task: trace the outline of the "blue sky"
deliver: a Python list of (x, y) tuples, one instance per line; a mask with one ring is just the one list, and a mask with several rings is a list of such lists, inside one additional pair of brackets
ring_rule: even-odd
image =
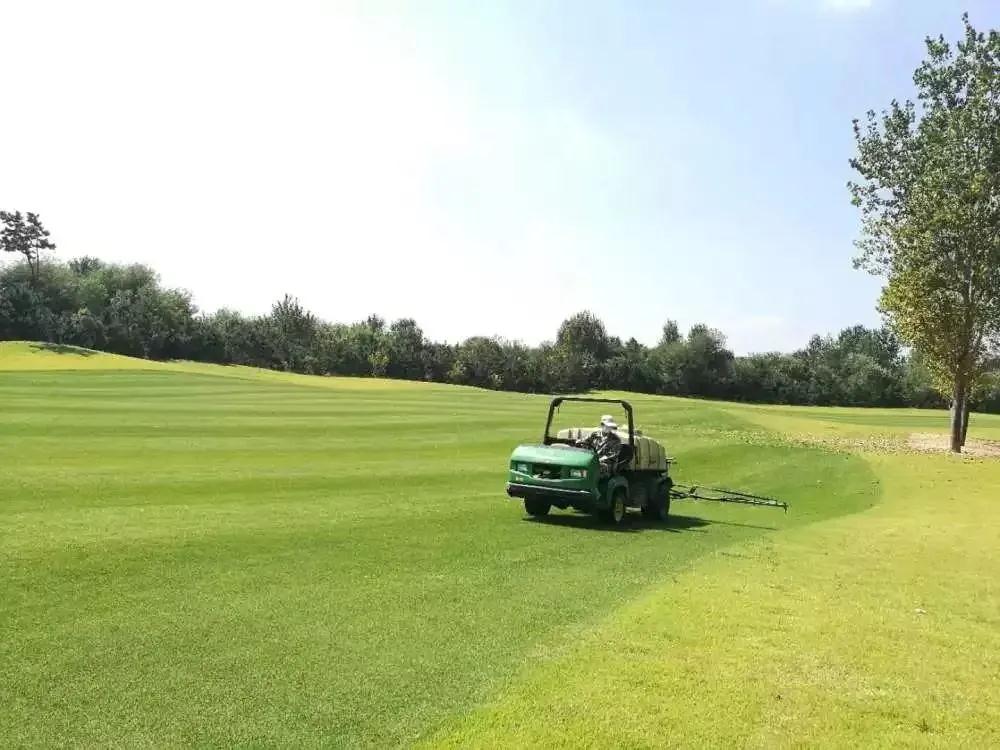
[(858, 219), (847, 198), (852, 118), (912, 93), (911, 76), (928, 33), (957, 37), (963, 8), (981, 28), (1000, 26), (1000, 5), (983, 0), (964, 4), (866, 0), (752, 0), (724, 3), (375, 3), (287, 2), (60, 3), (43, 1), (5, 3), (0, 62), (9, 75), (5, 99), (22, 103), (23, 116), (0, 122), (0, 138), (21, 147), (8, 152), (0, 182), (3, 208), (39, 211), (64, 254), (152, 263), (167, 283), (190, 288), (201, 308), (260, 312), (287, 290), (329, 320), (413, 316), (433, 338), (455, 341), (474, 334), (496, 334), (533, 343), (552, 337), (561, 319), (582, 308), (594, 310), (614, 334), (654, 343), (665, 318), (719, 327), (737, 352), (797, 348), (814, 332), (830, 332), (857, 322), (875, 325), (878, 282), (850, 266)]

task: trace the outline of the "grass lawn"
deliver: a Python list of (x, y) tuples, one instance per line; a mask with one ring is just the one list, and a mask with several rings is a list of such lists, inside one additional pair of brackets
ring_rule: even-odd
[[(429, 384), (303, 376), (181, 363), (158, 363), (0, 342), (0, 746), (326, 745), (579, 746), (987, 746), (1000, 744), (1000, 462), (843, 447), (858, 436), (946, 430), (942, 412), (748, 406), (632, 395), (640, 428), (668, 444), (678, 480), (725, 484), (787, 499), (791, 512), (677, 502), (665, 526), (631, 518), (623, 531), (610, 531), (584, 516), (556, 512), (548, 522), (531, 521), (503, 493), (507, 457), (514, 444), (538, 439), (548, 399)], [(1000, 418), (975, 416), (971, 437), (1000, 436)]]

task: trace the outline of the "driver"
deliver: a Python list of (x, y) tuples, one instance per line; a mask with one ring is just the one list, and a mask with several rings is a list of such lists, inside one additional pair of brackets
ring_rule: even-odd
[(585, 447), (594, 451), (598, 458), (602, 475), (609, 475), (616, 464), (622, 443), (616, 432), (618, 425), (611, 415), (603, 415), (600, 421), (600, 427), (586, 438), (577, 442), (580, 447)]

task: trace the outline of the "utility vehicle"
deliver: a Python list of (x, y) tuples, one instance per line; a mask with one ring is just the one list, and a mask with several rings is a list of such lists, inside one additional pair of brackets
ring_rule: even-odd
[[(636, 430), (632, 406), (625, 400), (581, 397), (556, 397), (551, 401), (541, 444), (519, 445), (511, 454), (506, 492), (510, 497), (523, 498), (526, 512), (533, 516), (546, 516), (553, 506), (563, 509), (571, 507), (583, 512), (592, 513), (615, 525), (622, 524), (628, 507), (640, 509), (647, 518), (665, 521), (669, 513), (672, 483), (669, 473), (670, 461), (661, 444)], [(550, 434), (554, 416), (560, 405), (568, 401), (619, 404), (627, 415), (627, 431), (616, 431), (622, 443), (617, 460), (607, 473), (602, 472), (596, 452), (576, 444), (593, 432), (593, 428), (569, 428)]]

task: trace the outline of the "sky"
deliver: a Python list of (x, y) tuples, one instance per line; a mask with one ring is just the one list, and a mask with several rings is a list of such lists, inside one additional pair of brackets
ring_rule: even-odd
[(853, 147), (851, 119), (913, 94), (912, 72), (922, 58), (925, 35), (959, 36), (963, 9), (980, 29), (1000, 26), (1000, 3), (990, 0), (960, 3), (907, 0), (733, 0), (729, 2), (337, 2), (316, 0), (135, 2), (0, 0), (0, 145), (0, 209), (40, 212), (63, 259), (83, 255), (152, 265), (167, 285), (189, 289), (200, 309), (263, 313), (286, 292), (327, 321), (413, 317), (432, 339), (455, 342), (472, 335), (496, 335), (533, 344), (553, 338), (561, 320), (585, 308), (598, 314), (611, 334), (655, 345), (665, 319), (716, 326), (737, 353), (799, 349), (813, 333), (830, 333), (856, 323), (877, 325), (879, 280), (851, 267), (859, 221), (846, 189)]

